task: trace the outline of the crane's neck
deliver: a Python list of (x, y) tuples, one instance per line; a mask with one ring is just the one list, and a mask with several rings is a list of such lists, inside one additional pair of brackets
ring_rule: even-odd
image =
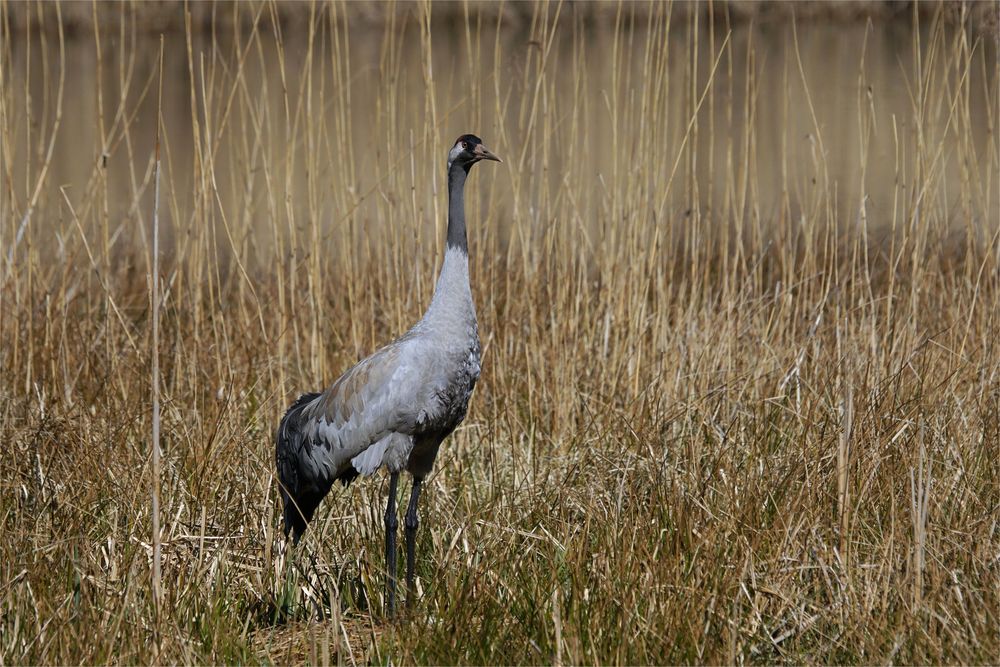
[(459, 250), (467, 255), (468, 251), (465, 216), (464, 190), (470, 164), (462, 165), (454, 163), (449, 166), (448, 180), (449, 202), (448, 215), (447, 246), (449, 250), (453, 248)]
[(424, 317), (424, 323), (447, 323), (447, 325), (466, 326), (470, 323), (475, 324), (475, 312), (469, 280), (468, 248), (465, 221), (464, 189), (470, 165), (452, 164), (449, 169), (448, 178), (449, 199), (447, 240), (444, 260), (431, 303)]

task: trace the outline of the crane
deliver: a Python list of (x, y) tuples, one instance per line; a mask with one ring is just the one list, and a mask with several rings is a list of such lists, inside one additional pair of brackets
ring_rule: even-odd
[(405, 516), (407, 605), (412, 604), (416, 534), (419, 522), (417, 508), (422, 482), (431, 471), (442, 441), (463, 421), (480, 371), (481, 353), (475, 308), (469, 281), (469, 261), (465, 219), (464, 188), (471, 166), (483, 160), (500, 161), (474, 134), (460, 135), (448, 153), (448, 224), (444, 259), (431, 301), (422, 318), (402, 336), (351, 367), (324, 392), (301, 394), (287, 410), (276, 432), (276, 466), (283, 506), (284, 534), (297, 544), (317, 508), (336, 480), (346, 486), (359, 475), (370, 476), (384, 465), (389, 474), (389, 494), (385, 513), (386, 609), (390, 617), (394, 614), (396, 599), (397, 516), (396, 495), (400, 472), (406, 470), (412, 475), (412, 488)]

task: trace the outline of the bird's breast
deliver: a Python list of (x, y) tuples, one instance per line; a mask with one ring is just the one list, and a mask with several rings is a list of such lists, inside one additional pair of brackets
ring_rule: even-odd
[(481, 371), (481, 352), (478, 336), (471, 336), (464, 345), (441, 350), (430, 397), (432, 408), (427, 412), (426, 422), (420, 426), (423, 432), (450, 432), (464, 419), (472, 393)]

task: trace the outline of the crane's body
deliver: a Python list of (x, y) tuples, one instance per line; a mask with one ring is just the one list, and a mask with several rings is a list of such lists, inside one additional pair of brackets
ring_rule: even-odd
[(322, 393), (302, 394), (284, 415), (276, 435), (276, 463), (283, 501), (285, 530), (297, 543), (319, 504), (336, 480), (346, 484), (359, 475), (371, 475), (384, 465), (390, 474), (390, 497), (386, 513), (388, 582), (387, 603), (391, 612), (394, 605), (395, 551), (395, 494), (399, 472), (406, 470), (415, 478), (407, 519), (407, 581), (413, 586), (413, 539), (417, 526), (416, 506), (421, 482), (431, 471), (441, 442), (463, 421), (480, 371), (480, 347), (475, 309), (469, 281), (469, 266), (464, 213), (464, 183), (471, 165), (481, 160), (498, 160), (472, 135), (462, 135), (449, 154), (449, 212), (447, 248), (433, 297), (422, 319), (398, 339), (357, 363)]
[(423, 478), (430, 472), (439, 444), (463, 419), (480, 370), (480, 349), (475, 312), (468, 283), (468, 257), (459, 250), (448, 249), (434, 296), (425, 316), (404, 335), (356, 364), (323, 393), (303, 395), (291, 408), (280, 426), (278, 439), (293, 446), (278, 449), (277, 456), (284, 497), (295, 497), (296, 503), (285, 502), (285, 522), (296, 538), (302, 533), (316, 506), (337, 480), (348, 483), (358, 475), (371, 475), (384, 465), (391, 474), (406, 470)]

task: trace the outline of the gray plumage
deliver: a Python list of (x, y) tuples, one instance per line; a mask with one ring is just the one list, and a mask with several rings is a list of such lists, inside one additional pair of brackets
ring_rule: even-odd
[(414, 476), (414, 488), (407, 514), (408, 581), (412, 584), (412, 534), (417, 530), (416, 506), (421, 481), (431, 470), (441, 442), (461, 423), (480, 372), (480, 347), (475, 309), (470, 288), (464, 209), (464, 185), (471, 166), (481, 160), (497, 160), (474, 135), (462, 135), (450, 151), (448, 163), (449, 203), (448, 235), (445, 257), (431, 303), (420, 321), (399, 338), (353, 366), (324, 392), (303, 394), (289, 407), (276, 433), (276, 464), (283, 502), (284, 529), (297, 543), (317, 508), (336, 480), (347, 484), (359, 475), (371, 475), (384, 465), (391, 475), (390, 497), (386, 515), (388, 572), (390, 585), (387, 601), (391, 613), (394, 602), (395, 552), (395, 491), (399, 472), (406, 470)]

